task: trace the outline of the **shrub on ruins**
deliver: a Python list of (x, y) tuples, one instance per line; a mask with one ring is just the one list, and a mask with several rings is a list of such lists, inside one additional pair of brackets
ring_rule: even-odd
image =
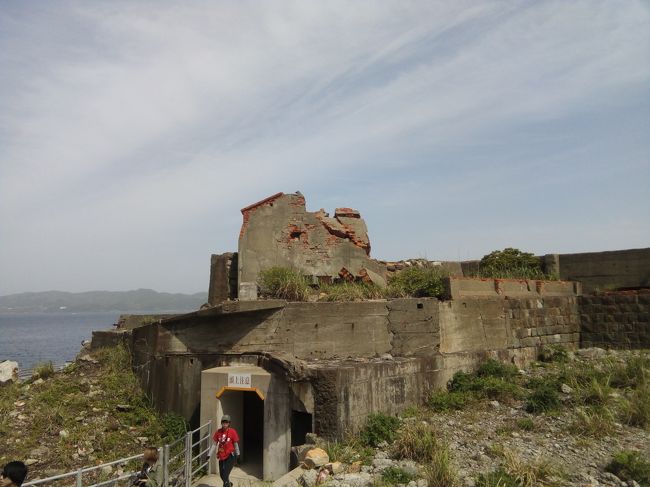
[(327, 301), (342, 301), (346, 302), (367, 300), (372, 299), (380, 299), (384, 298), (385, 294), (383, 289), (376, 285), (371, 283), (349, 282), (341, 282), (330, 284), (321, 284), (319, 288), (321, 296), (318, 300)]
[(442, 297), (445, 293), (445, 288), (443, 279), (449, 275), (447, 270), (439, 266), (429, 266), (427, 267), (410, 267), (401, 271), (392, 278), (389, 282), (387, 290), (388, 297)]
[(301, 274), (298, 271), (284, 267), (275, 266), (261, 271), (258, 278), (258, 284), (262, 295), (268, 297), (293, 301), (306, 301), (310, 288), (308, 280)]
[(383, 442), (391, 443), (395, 439), (400, 422), (399, 418), (381, 413), (369, 415), (366, 423), (360, 434), (360, 438), (364, 444), (372, 447), (376, 447)]
[(549, 279), (553, 277), (545, 275), (542, 269), (540, 260), (531, 253), (523, 252), (518, 249), (512, 248), (506, 248), (502, 250), (497, 250), (486, 255), (480, 260), (477, 272), (475, 277), (492, 278), (538, 279)]
[(429, 394), (427, 402), (428, 407), (433, 411), (447, 411), (464, 409), (467, 404), (471, 401), (470, 395), (464, 392), (450, 392), (446, 390), (435, 390)]
[(637, 451), (624, 450), (614, 455), (611, 461), (605, 468), (606, 472), (611, 472), (623, 481), (637, 481), (641, 486), (646, 487), (650, 486), (650, 462)]
[(523, 397), (524, 391), (513, 379), (517, 374), (517, 368), (511, 365), (503, 364), (493, 359), (489, 359), (478, 367), (477, 371), (473, 373), (468, 373), (460, 371), (455, 373), (447, 385), (447, 388), (450, 393), (467, 394), (477, 398), (487, 398), (506, 402)]

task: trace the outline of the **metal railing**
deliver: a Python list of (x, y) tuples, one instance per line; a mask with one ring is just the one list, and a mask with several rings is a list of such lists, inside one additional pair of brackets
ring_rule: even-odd
[[(159, 459), (162, 463), (163, 469), (163, 487), (191, 487), (193, 479), (203, 471), (207, 471), (210, 459), (208, 455), (212, 433), (212, 420), (194, 430), (188, 432), (183, 436), (159, 449)], [(22, 487), (32, 487), (69, 480), (62, 485), (78, 487), (116, 487), (122, 483), (130, 486), (140, 468), (124, 470), (118, 469), (117, 476), (102, 479), (101, 477), (111, 474), (104, 473), (109, 466), (111, 470), (115, 466), (120, 466), (138, 465), (134, 462), (143, 459), (143, 453), (90, 467), (86, 467), (66, 473), (24, 483)], [(84, 477), (92, 477), (91, 482), (84, 482)], [(74, 479), (74, 484), (69, 483)]]

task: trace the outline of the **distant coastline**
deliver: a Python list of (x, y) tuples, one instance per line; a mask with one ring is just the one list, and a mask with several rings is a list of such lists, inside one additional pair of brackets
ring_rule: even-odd
[(42, 312), (46, 313), (59, 312), (71, 313), (82, 312), (160, 313), (169, 312), (182, 312), (198, 310), (207, 300), (207, 293), (184, 294), (178, 293), (163, 293), (148, 289), (139, 289), (130, 291), (117, 292), (107, 291), (94, 291), (75, 293), (59, 291), (29, 292), (0, 296), (0, 313), (27, 313)]

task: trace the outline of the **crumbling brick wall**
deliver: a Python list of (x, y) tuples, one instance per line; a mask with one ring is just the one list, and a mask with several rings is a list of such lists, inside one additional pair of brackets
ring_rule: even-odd
[(238, 259), (239, 299), (255, 299), (257, 295), (257, 280), (260, 271), (275, 266), (293, 268), (317, 281), (330, 282), (339, 279), (372, 282), (381, 286), (386, 285), (386, 264), (369, 258), (371, 247), (366, 225), (358, 211), (350, 208), (337, 208), (333, 217), (323, 210), (307, 213), (304, 196), (299, 193), (291, 194), (278, 193), (259, 202), (242, 209), (243, 223), (240, 231)]

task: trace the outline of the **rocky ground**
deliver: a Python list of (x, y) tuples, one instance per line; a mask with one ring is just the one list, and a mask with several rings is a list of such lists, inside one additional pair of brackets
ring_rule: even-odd
[[(409, 411), (403, 420), (401, 428), (410, 423), (426, 424), (449, 450), (451, 468), (457, 481), (455, 485), (471, 487), (478, 485), (506, 487), (511, 484), (479, 480), (480, 476), (502, 469), (510, 472), (521, 481), (511, 485), (602, 486), (635, 486), (640, 484), (634, 480), (622, 480), (605, 469), (615, 454), (624, 450), (638, 452), (639, 457), (650, 463), (650, 433), (647, 429), (623, 424), (603, 410), (602, 417), (576, 405), (578, 393), (567, 384), (562, 384), (560, 398), (563, 404), (556, 412), (536, 414), (527, 412), (525, 399), (501, 401), (485, 399), (455, 411), (433, 411), (427, 408)], [(419, 487), (454, 484), (430, 482), (424, 472), (426, 465), (416, 464), (412, 460), (396, 458), (394, 445), (383, 443), (371, 453), (371, 458), (350, 472), (350, 464), (328, 468), (331, 475), (321, 474), (320, 479), (336, 487), (386, 484), (384, 472), (388, 469), (405, 470), (411, 478), (404, 485)], [(534, 377), (541, 378), (558, 372), (559, 367), (583, 369), (598, 368), (601, 361), (605, 361), (611, 366), (623, 366), (634, 356), (639, 356), (639, 352), (608, 352), (598, 349), (589, 349), (568, 356), (568, 364), (542, 364), (519, 372), (523, 381)], [(319, 478), (316, 469), (304, 473), (300, 482), (307, 487), (312, 487)], [(623, 390), (613, 388), (603, 390), (614, 404), (627, 392)], [(641, 479), (641, 485), (650, 485), (650, 476), (645, 483)], [(328, 449), (326, 443), (320, 442), (323, 448)]]
[[(624, 450), (638, 452), (640, 457), (650, 461), (650, 432), (643, 427), (626, 424), (619, 412), (634, 391), (628, 387), (596, 386), (593, 398), (563, 382), (559, 396), (562, 406), (550, 413), (528, 413), (526, 398), (520, 397), (484, 398), (467, 403), (457, 410), (436, 411), (430, 407), (411, 409), (401, 417), (399, 430), (423, 426), (434, 434), (441, 449), (448, 445), (449, 469), (456, 482), (435, 479), (427, 463), (399, 457), (394, 443), (382, 442), (375, 448), (363, 447), (358, 438), (339, 444), (315, 441), (331, 455), (314, 468), (300, 473), (300, 485), (311, 487), (319, 482), (336, 486), (407, 485), (411, 487), (519, 485), (635, 486), (634, 480), (621, 480), (604, 469), (616, 453)], [(183, 425), (177, 418), (158, 416), (143, 395), (128, 365), (128, 355), (123, 349), (92, 354), (84, 353), (65, 371), (0, 388), (0, 465), (16, 458), (29, 464), (31, 481), (139, 453), (145, 444), (161, 445), (166, 439), (182, 435)], [(602, 370), (605, 377), (613, 367), (623, 368), (640, 356), (640, 352), (606, 352), (594, 348), (567, 355), (566, 363), (540, 363), (517, 373), (516, 383), (557, 375), (562, 370)], [(479, 476), (494, 472), (500, 468), (517, 475), (523, 480), (518, 484), (488, 483)], [(110, 478), (131, 466), (120, 465), (98, 472), (93, 480)], [(591, 409), (583, 404), (599, 399), (602, 409)], [(650, 370), (636, 371), (638, 377), (650, 377)], [(321, 467), (332, 461), (327, 470)]]

